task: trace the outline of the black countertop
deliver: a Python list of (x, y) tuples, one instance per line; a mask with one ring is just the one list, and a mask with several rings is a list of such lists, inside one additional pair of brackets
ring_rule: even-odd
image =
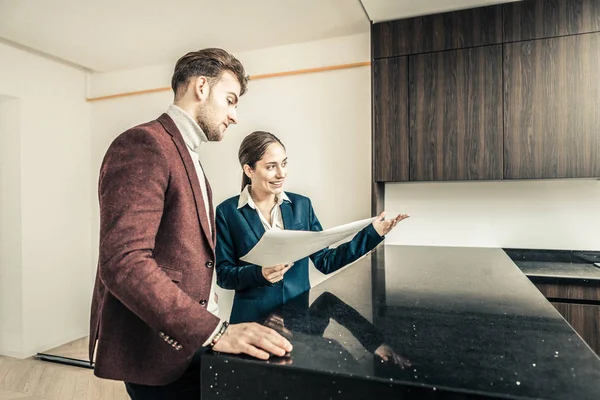
[(533, 282), (540, 283), (560, 283), (567, 284), (600, 285), (600, 252), (592, 251), (544, 250), (526, 249), (503, 249), (514, 262)]
[[(418, 398), (597, 399), (600, 392), (600, 360), (501, 249), (391, 246), (381, 246), (378, 250), (263, 319), (289, 330), (294, 349), (290, 356), (263, 362), (240, 356), (209, 353), (202, 358), (202, 399), (309, 399)], [(373, 353), (386, 349), (391, 355), (386, 362)]]

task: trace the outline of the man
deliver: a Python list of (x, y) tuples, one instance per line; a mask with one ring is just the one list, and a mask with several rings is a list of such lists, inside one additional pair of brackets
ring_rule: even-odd
[(216, 316), (218, 308), (214, 300), (215, 228), (211, 189), (204, 175), (197, 152), (202, 141), (219, 141), (230, 124), (237, 122), (236, 109), (239, 97), (246, 92), (247, 82), (243, 66), (235, 57), (220, 49), (206, 49), (186, 54), (177, 62), (172, 79), (175, 103), (156, 120), (132, 128), (117, 137), (108, 149), (102, 164), (99, 183), (100, 220), (100, 252), (91, 312), (90, 361), (96, 349), (95, 374), (102, 378), (124, 380), (131, 399), (200, 399), (199, 367), (200, 354), (207, 349), (234, 354), (245, 353), (261, 359), (268, 359), (270, 354), (281, 356), (292, 350), (291, 344), (272, 329), (256, 324), (229, 325)]

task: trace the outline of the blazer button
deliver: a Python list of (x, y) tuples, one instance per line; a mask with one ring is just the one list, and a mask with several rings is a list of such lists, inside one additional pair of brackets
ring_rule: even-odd
[(211, 261), (207, 261), (209, 262), (206, 262), (205, 266), (208, 268), (214, 267), (213, 266), (213, 262)]
[(202, 300), (199, 302), (201, 306), (202, 304), (203, 306), (207, 304), (207, 301), (203, 299), (204, 300)]

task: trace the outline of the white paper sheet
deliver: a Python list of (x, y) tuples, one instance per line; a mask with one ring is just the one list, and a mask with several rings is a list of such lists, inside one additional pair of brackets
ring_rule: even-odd
[(351, 236), (355, 234), (373, 222), (376, 218), (371, 218), (363, 220), (357, 221), (318, 232), (312, 231), (303, 231), (272, 229), (267, 231), (256, 245), (244, 256), (240, 258), (243, 261), (253, 264), (267, 267), (294, 262)]

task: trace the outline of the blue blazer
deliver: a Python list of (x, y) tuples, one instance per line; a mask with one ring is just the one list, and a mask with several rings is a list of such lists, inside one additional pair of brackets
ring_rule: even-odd
[[(217, 242), (216, 247), (216, 260), (217, 282), (220, 287), (236, 291), (230, 319), (232, 323), (255, 321), (269, 311), (310, 289), (308, 262), (309, 256), (317, 269), (325, 274), (331, 273), (356, 260), (376, 247), (383, 239), (370, 224), (356, 235), (352, 240), (332, 249), (326, 248), (295, 262), (285, 275), (283, 280), (271, 285), (263, 276), (261, 266), (245, 263), (239, 259), (253, 248), (265, 232), (257, 212), (248, 205), (238, 209), (239, 195), (222, 202), (216, 209)], [(322, 231), (322, 227), (315, 213), (309, 198), (294, 193), (286, 192), (290, 201), (284, 201), (280, 206), (281, 213), (285, 229), (312, 231)]]

